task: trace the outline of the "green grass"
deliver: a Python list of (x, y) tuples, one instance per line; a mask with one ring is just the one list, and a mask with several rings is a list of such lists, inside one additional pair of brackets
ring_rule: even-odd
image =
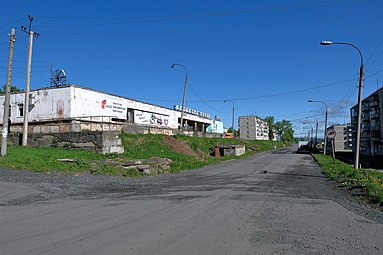
[(329, 156), (321, 154), (315, 154), (314, 156), (316, 159), (323, 172), (327, 177), (340, 183), (340, 185), (344, 187), (349, 189), (353, 189), (358, 188), (363, 190), (371, 201), (378, 203), (383, 206), (383, 173), (377, 172), (372, 170), (364, 169), (355, 169), (351, 166), (343, 162), (338, 160), (334, 160)]
[[(7, 168), (40, 172), (90, 173), (99, 174), (108, 174), (118, 176), (138, 177), (144, 175), (134, 170), (126, 170), (120, 164), (126, 160), (137, 159), (143, 160), (155, 157), (171, 159), (170, 169), (163, 172), (173, 173), (189, 169), (193, 169), (220, 162), (226, 160), (244, 157), (258, 152), (272, 149), (275, 145), (280, 147), (279, 143), (267, 141), (248, 141), (236, 139), (212, 138), (201, 138), (178, 135), (173, 138), (188, 144), (195, 153), (191, 155), (182, 154), (174, 151), (164, 143), (165, 136), (149, 134), (141, 135), (123, 134), (120, 136), (125, 150), (123, 154), (115, 154), (105, 155), (90, 151), (76, 149), (48, 147), (50, 148), (44, 148), (13, 146), (8, 146), (7, 156), (0, 158), (0, 166)], [(216, 157), (209, 156), (209, 148), (224, 144), (241, 144), (246, 146), (246, 154), (239, 157), (234, 156)], [(62, 162), (57, 159), (76, 159), (76, 162)]]
[[(8, 146), (6, 157), (0, 157), (0, 165), (8, 168), (24, 170), (30, 170), (38, 172), (51, 171), (55, 171), (78, 172), (87, 171), (91, 169), (90, 161), (107, 159), (111, 155), (103, 155), (98, 153), (75, 149), (50, 148), (23, 147), (19, 146)], [(64, 159), (67, 158), (79, 159), (73, 163), (61, 162), (57, 159)]]

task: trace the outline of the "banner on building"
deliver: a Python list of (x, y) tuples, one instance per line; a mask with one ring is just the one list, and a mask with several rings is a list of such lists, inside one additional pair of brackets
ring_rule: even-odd
[(101, 101), (101, 103), (100, 108), (103, 116), (108, 116), (115, 117), (119, 119), (126, 119), (127, 117), (127, 104), (125, 100), (124, 99), (120, 99), (108, 97), (103, 97)]
[(157, 126), (161, 126), (165, 127), (169, 125), (169, 117), (170, 116), (153, 113), (136, 110), (134, 110), (134, 123), (139, 124), (150, 125)]

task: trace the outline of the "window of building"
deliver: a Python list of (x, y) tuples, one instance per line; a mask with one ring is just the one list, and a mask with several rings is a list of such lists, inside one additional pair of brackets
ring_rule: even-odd
[(18, 110), (17, 117), (23, 117), (24, 111), (24, 104), (18, 104)]

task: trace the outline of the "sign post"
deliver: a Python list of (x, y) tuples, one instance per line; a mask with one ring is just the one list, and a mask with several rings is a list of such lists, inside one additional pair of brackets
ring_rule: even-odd
[(334, 130), (328, 130), (327, 133), (327, 138), (330, 139), (331, 139), (332, 143), (331, 141), (332, 147), (332, 152), (333, 162), (335, 165), (335, 140), (334, 142), (336, 135), (336, 131)]

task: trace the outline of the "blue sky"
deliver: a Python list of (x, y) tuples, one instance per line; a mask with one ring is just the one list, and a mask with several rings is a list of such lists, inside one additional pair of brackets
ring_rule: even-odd
[[(125, 0), (96, 1), (84, 0), (50, 1), (46, 0), (15, 0), (2, 2), (0, 25), (0, 77), (5, 84), (9, 44), (8, 35), (12, 27), (16, 28), (16, 38), (12, 85), (25, 89), (25, 70), (27, 55), (27, 35), (21, 31), (20, 25), (28, 26), (28, 14), (34, 17), (32, 30), (39, 33), (40, 37), (34, 40), (31, 89), (49, 86), (50, 71), (49, 64), (53, 62), (53, 69), (64, 69), (70, 83), (171, 108), (175, 104), (181, 104), (185, 71), (181, 68), (170, 69), (171, 63), (181, 63), (187, 67), (189, 75), (186, 106), (222, 117), (226, 127), (230, 127), (232, 105), (224, 102), (225, 98), (234, 102), (236, 117), (254, 114), (261, 117), (274, 116), (277, 121), (284, 119), (292, 121), (297, 136), (307, 132), (309, 116), (316, 116), (323, 133), (324, 106), (319, 103), (307, 103), (308, 99), (325, 101), (329, 108), (329, 124), (349, 122), (349, 107), (357, 103), (357, 83), (360, 61), (357, 51), (351, 47), (342, 45), (320, 46), (320, 40), (329, 40), (354, 43), (363, 52), (366, 75), (363, 98), (383, 86), (383, 0), (274, 1), (244, 0)], [(317, 122), (311, 117), (311, 123)]]

